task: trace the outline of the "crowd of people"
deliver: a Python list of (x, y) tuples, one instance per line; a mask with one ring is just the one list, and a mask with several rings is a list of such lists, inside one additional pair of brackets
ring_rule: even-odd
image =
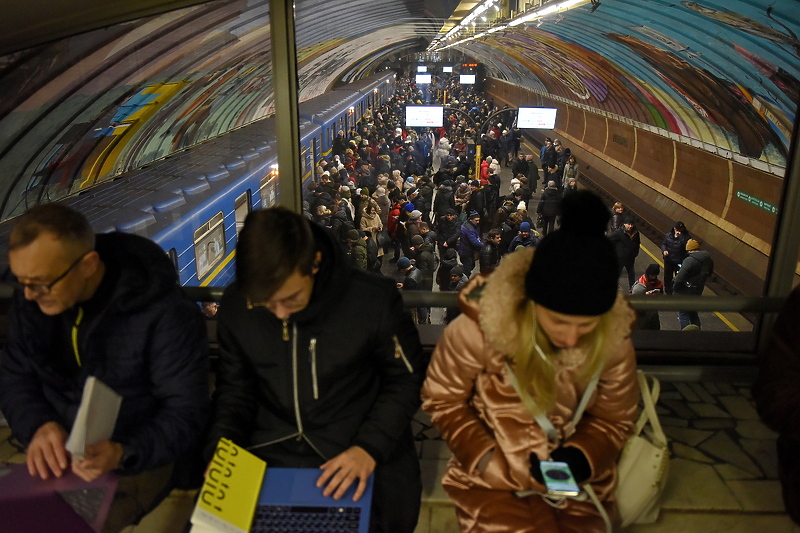
[[(444, 77), (436, 91), (424, 91), (408, 80), (399, 79), (395, 96), (375, 109), (370, 108), (349, 132), (339, 131), (331, 155), (318, 161), (314, 179), (304, 193), (304, 211), (309, 219), (328, 229), (350, 257), (354, 266), (381, 273), (388, 263), (396, 263), (399, 273), (398, 286), (405, 290), (433, 290), (435, 282), (440, 291), (456, 290), (476, 272), (491, 273), (504, 255), (521, 247), (533, 247), (557, 226), (561, 199), (577, 190), (578, 167), (573, 153), (558, 140), (547, 139), (539, 154), (523, 153), (520, 148), (521, 134), (512, 111), (507, 113), (469, 87)], [(423, 103), (448, 104), (443, 127), (418, 129), (404, 127), (405, 105)], [(420, 308), (416, 318), (420, 322), (430, 321), (430, 313)], [(512, 176), (504, 186), (500, 175), (502, 169), (509, 168)], [(487, 131), (478, 135), (475, 126), (492, 120)], [(457, 276), (450, 274), (458, 266)]]

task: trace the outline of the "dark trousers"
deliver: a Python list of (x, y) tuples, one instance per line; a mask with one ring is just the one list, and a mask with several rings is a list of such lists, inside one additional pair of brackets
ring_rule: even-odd
[(543, 237), (547, 235), (551, 232), (554, 231), (555, 227), (556, 216), (543, 216), (542, 233)]
[(699, 329), (701, 326), (701, 324), (698, 312), (696, 311), (679, 311), (678, 316), (679, 322), (681, 329), (685, 328), (689, 325), (696, 325)]
[(670, 261), (664, 260), (664, 285), (666, 294), (673, 294), (673, 287), (674, 277), (679, 269), (678, 264)]
[(475, 260), (474, 253), (472, 250), (468, 250), (461, 254), (460, 257), (464, 273), (469, 278), (475, 267)]
[(623, 269), (627, 271), (628, 283), (627, 288), (628, 292), (637, 281), (634, 271), (635, 258), (631, 258), (620, 262), (619, 268), (619, 272), (618, 277), (621, 276)]

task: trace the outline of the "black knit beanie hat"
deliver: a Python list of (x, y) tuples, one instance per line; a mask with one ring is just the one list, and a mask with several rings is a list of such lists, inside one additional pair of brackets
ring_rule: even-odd
[(609, 210), (595, 194), (585, 190), (568, 195), (561, 203), (561, 228), (547, 235), (537, 247), (525, 280), (526, 295), (536, 303), (551, 310), (568, 315), (589, 316), (599, 316), (611, 309), (617, 296), (618, 276), (617, 258), (613, 246), (604, 233), (610, 217)]

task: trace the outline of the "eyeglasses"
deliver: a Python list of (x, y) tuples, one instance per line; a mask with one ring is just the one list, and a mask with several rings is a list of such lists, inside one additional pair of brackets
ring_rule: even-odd
[(65, 278), (90, 252), (87, 252), (83, 254), (68, 267), (64, 272), (51, 282), (47, 283), (23, 283), (16, 280), (12, 282), (12, 285), (22, 290), (26, 289), (35, 294), (44, 295), (49, 294), (54, 286)]

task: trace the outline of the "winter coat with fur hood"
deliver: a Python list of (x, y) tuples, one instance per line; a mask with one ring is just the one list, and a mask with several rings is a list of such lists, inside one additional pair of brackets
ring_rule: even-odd
[[(442, 482), (457, 507), (470, 511), (481, 507), (480, 495), (468, 489), (492, 489), (500, 491), (547, 491), (530, 474), (530, 453), (544, 460), (557, 445), (548, 443), (547, 436), (524, 406), (509, 379), (506, 364), (518, 341), (520, 328), (530, 326), (518, 324), (519, 310), (528, 302), (523, 286), (534, 250), (530, 249), (507, 255), (489, 278), (476, 277), (459, 294), (463, 313), (446, 328), (435, 349), (423, 388), (423, 409), (428, 413), (454, 453)], [(576, 430), (571, 432), (568, 425), (590, 379), (579, 377), (585, 355), (580, 348), (562, 352), (562, 359), (569, 363), (557, 370), (556, 404), (546, 414), (562, 438), (561, 443), (579, 448), (585, 455), (591, 467), (590, 483), (607, 508), (614, 514), (613, 491), (616, 480), (616, 463), (622, 448), (632, 432), (637, 409), (638, 391), (634, 350), (629, 336), (634, 313), (621, 295), (612, 308), (611, 347), (605, 361), (598, 385)], [(494, 452), (484, 472), (477, 470), (478, 461), (490, 450)], [(478, 296), (470, 294), (485, 283)], [(567, 501), (567, 512), (574, 501)]]

